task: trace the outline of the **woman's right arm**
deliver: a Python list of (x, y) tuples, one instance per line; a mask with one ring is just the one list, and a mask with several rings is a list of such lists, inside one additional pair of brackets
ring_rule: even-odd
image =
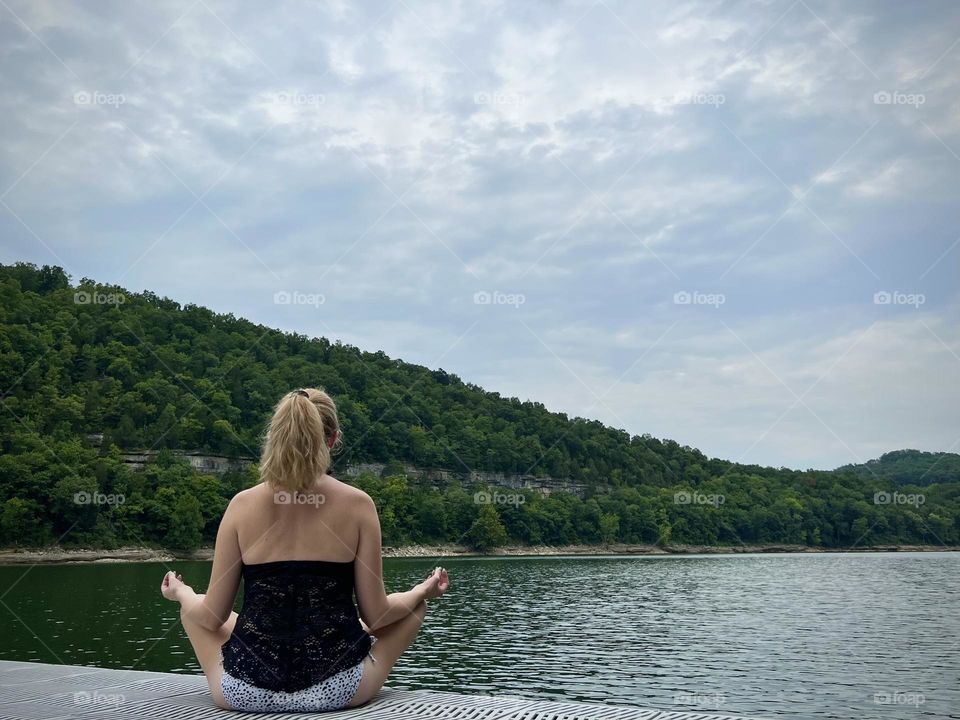
[(371, 498), (364, 494), (361, 500), (359, 535), (355, 568), (355, 586), (361, 618), (371, 632), (409, 616), (422, 601), (442, 595), (448, 584), (445, 572), (435, 571), (431, 577), (405, 592), (386, 594), (382, 577), (382, 563), (381, 530), (376, 507)]

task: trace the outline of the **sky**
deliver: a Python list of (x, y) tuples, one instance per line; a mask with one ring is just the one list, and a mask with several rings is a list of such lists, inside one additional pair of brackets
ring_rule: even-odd
[(672, 439), (723, 459), (796, 468), (832, 468), (903, 448), (960, 450), (960, 201), (960, 5), (954, 2), (676, 2), (289, 2), (271, 3), (0, 0), (0, 261), (60, 265), (72, 275), (199, 304), (287, 331), (331, 338), (432, 368), (441, 367), (487, 389), (637, 433)]

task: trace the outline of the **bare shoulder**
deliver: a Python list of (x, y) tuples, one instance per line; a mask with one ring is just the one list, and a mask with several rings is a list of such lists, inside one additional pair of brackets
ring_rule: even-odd
[(243, 513), (247, 511), (254, 505), (261, 501), (270, 491), (263, 482), (241, 491), (240, 491), (233, 496), (228, 505), (226, 513), (231, 514)]
[(232, 498), (231, 503), (243, 504), (250, 502), (264, 494), (268, 489), (265, 484), (261, 482), (246, 489), (237, 492)]
[(360, 510), (365, 509), (375, 511), (375, 506), (371, 497), (364, 491), (352, 485), (343, 482), (333, 477), (328, 475), (329, 488), (331, 492), (335, 493), (338, 499)]

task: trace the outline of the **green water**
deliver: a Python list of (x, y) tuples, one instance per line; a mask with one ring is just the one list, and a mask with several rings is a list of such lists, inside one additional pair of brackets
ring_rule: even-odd
[[(960, 553), (856, 554), (838, 555), (761, 555), (682, 557), (446, 559), (454, 586), (448, 597), (431, 605), (424, 631), (391, 676), (391, 686), (628, 704), (666, 709), (804, 719), (833, 718), (868, 720), (960, 717), (960, 623), (956, 612), (960, 598)], [(161, 563), (0, 567), (0, 613), (4, 614), (0, 659), (195, 673), (199, 669), (178, 620), (177, 606), (161, 598), (158, 586), (167, 567)], [(405, 559), (385, 561), (388, 590), (407, 589), (437, 562)], [(176, 563), (172, 566), (200, 592), (208, 581), (209, 563)]]

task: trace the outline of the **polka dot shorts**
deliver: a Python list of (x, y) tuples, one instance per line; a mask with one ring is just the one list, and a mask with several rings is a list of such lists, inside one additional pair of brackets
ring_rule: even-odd
[(337, 710), (344, 708), (354, 696), (361, 682), (363, 671), (363, 662), (338, 673), (317, 684), (301, 690), (290, 692), (269, 690), (252, 685), (236, 678), (224, 671), (221, 680), (221, 687), (225, 700), (233, 709), (251, 712), (317, 712)]

